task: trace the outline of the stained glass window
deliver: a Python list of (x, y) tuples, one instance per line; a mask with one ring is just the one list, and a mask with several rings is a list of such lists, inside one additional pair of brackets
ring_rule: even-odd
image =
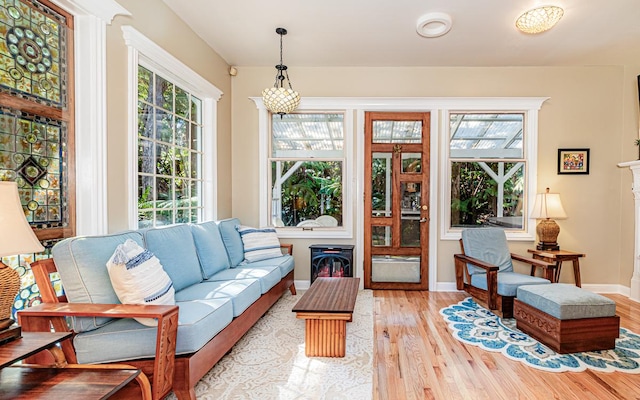
[(69, 147), (74, 135), (74, 106), (68, 95), (72, 87), (73, 71), (69, 61), (73, 36), (72, 16), (46, 0), (0, 0), (0, 180), (17, 182), (25, 216), (45, 245), (45, 252), (38, 254), (27, 254), (5, 257), (2, 261), (19, 271), (22, 279), (22, 288), (14, 304), (14, 310), (39, 302), (39, 294), (28, 265), (34, 260), (49, 258), (52, 245), (66, 236), (72, 236), (76, 230), (73, 224), (74, 201), (73, 184), (74, 159), (73, 149)]

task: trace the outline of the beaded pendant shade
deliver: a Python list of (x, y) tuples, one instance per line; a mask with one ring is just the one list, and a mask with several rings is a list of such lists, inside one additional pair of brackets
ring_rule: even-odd
[[(283, 64), (283, 50), (282, 41), (283, 35), (287, 35), (287, 30), (283, 28), (277, 28), (276, 33), (280, 35), (280, 64), (275, 66), (277, 71), (274, 86), (263, 90), (262, 94), (263, 102), (266, 108), (273, 113), (278, 114), (282, 117), (282, 115), (292, 112), (297, 108), (300, 102), (300, 96), (297, 92), (293, 90), (288, 74), (288, 67)], [(288, 88), (286, 88), (284, 82), (286, 78)]]
[(528, 11), (522, 14), (516, 21), (516, 27), (521, 31), (525, 33), (532, 34), (540, 33), (550, 29), (562, 18), (564, 11), (562, 8), (555, 6), (543, 6)]

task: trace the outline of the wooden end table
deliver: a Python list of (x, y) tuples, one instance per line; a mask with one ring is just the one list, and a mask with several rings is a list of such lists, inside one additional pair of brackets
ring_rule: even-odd
[(296, 313), (296, 317), (305, 320), (305, 356), (310, 357), (344, 357), (346, 353), (346, 323), (351, 321), (358, 291), (359, 283), (359, 278), (345, 278), (317, 278), (308, 290), (291, 310)]
[[(56, 344), (72, 337), (71, 332), (23, 332), (22, 337), (1, 345), (0, 347), (0, 399), (61, 399), (70, 400), (105, 399), (113, 395), (135, 379), (140, 384), (142, 399), (151, 399), (151, 392), (149, 382), (145, 375), (138, 369), (127, 365), (118, 364), (108, 365), (93, 365), (67, 364), (62, 351)], [(44, 350), (49, 350), (54, 356), (56, 365), (14, 364)]]
[(581, 287), (581, 282), (579, 258), (587, 256), (585, 254), (564, 250), (546, 250), (528, 249), (528, 252), (533, 254), (533, 258), (556, 264), (556, 268), (554, 282), (559, 282), (562, 264), (565, 261), (571, 261), (573, 265), (574, 277), (576, 286)]

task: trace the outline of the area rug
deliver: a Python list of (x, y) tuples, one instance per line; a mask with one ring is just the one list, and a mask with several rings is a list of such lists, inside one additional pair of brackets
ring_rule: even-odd
[[(373, 295), (370, 289), (358, 293), (353, 319), (347, 326), (346, 356), (342, 358), (306, 357), (304, 345), (305, 321), (297, 318), (291, 310), (303, 293), (299, 292), (295, 297), (287, 293), (277, 302), (212, 370), (196, 385), (195, 392), (198, 399), (275, 399), (279, 400), (300, 399), (372, 399), (373, 327)], [(168, 398), (176, 399), (171, 393)]]
[(636, 374), (640, 373), (640, 336), (623, 328), (620, 329), (620, 336), (616, 341), (615, 349), (603, 351), (586, 352), (567, 354), (559, 354), (527, 335), (517, 330), (515, 326), (515, 319), (501, 319), (490, 311), (480, 306), (470, 297), (456, 304), (441, 309), (440, 313), (448, 324), (455, 338), (464, 343), (476, 346), (488, 351), (501, 352), (504, 356), (541, 370), (552, 372), (563, 372), (567, 371), (578, 372), (588, 369), (604, 372), (612, 372), (616, 371)]

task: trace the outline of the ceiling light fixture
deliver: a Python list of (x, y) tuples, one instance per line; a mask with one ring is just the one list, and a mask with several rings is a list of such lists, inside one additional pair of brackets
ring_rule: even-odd
[(516, 21), (516, 27), (522, 32), (530, 34), (537, 34), (548, 30), (555, 26), (562, 17), (564, 13), (563, 9), (557, 6), (543, 6), (524, 12)]
[[(263, 90), (262, 94), (263, 102), (267, 109), (273, 113), (279, 114), (281, 117), (285, 114), (292, 112), (297, 108), (300, 102), (300, 97), (299, 93), (293, 90), (287, 71), (287, 66), (283, 64), (283, 55), (282, 37), (287, 34), (286, 28), (277, 28), (276, 33), (280, 35), (280, 64), (275, 66), (277, 71), (274, 86)], [(284, 80), (287, 79), (288, 89), (284, 87)]]
[(449, 32), (452, 26), (452, 22), (451, 18), (448, 14), (440, 12), (432, 12), (424, 15), (418, 19), (416, 29), (418, 34), (424, 37), (431, 38), (439, 37)]

